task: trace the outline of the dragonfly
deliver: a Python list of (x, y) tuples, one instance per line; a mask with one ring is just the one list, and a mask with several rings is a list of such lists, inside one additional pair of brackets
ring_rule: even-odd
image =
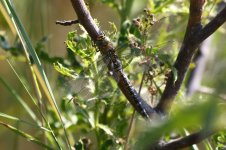
[[(101, 68), (97, 72), (96, 76), (100, 76), (107, 77), (108, 75), (113, 76), (116, 74), (115, 79), (118, 83), (121, 79), (122, 81), (122, 86), (125, 86), (124, 90), (125, 89), (130, 89), (126, 91), (128, 96), (137, 99), (137, 102), (131, 102), (133, 103), (142, 109), (148, 107), (147, 104), (141, 102), (140, 98), (136, 95), (138, 95), (135, 90), (130, 83), (127, 77), (123, 72), (122, 69), (128, 66), (132, 61), (135, 57), (143, 57), (143, 62), (139, 63), (148, 66), (153, 66), (151, 67), (147, 67), (145, 68), (149, 68), (149, 73), (151, 68), (155, 65), (159, 65), (159, 67), (161, 63), (160, 58), (155, 58), (155, 62), (159, 63), (153, 64), (154, 61), (149, 58), (153, 57), (150, 55), (155, 55), (155, 51), (158, 51), (155, 49), (159, 49), (159, 46), (150, 46), (148, 47), (144, 46), (132, 38), (131, 39), (128, 44), (127, 42), (124, 46), (123, 44), (124, 51), (123, 53), (119, 51), (121, 47), (114, 49), (110, 49), (109, 50), (108, 45), (101, 45), (107, 47), (104, 49), (108, 49), (108, 52), (99, 60), (102, 60), (102, 64), (101, 61), (97, 60), (97, 64), (98, 68)], [(91, 83), (94, 85), (98, 82), (99, 78), (95, 78), (95, 80), (89, 78), (84, 76), (81, 76), (81, 77), (76, 80), (78, 81), (80, 80), (79, 86), (80, 85), (84, 86), (78, 90), (75, 95), (76, 95), (81, 92), (91, 93), (93, 92), (87, 92), (87, 87), (94, 87), (96, 86), (90, 86), (90, 84)], [(121, 59), (128, 60), (124, 65), (121, 65)], [(148, 112), (145, 112), (145, 109), (140, 111), (144, 112), (143, 113), (146, 117)], [(100, 42), (101, 41), (105, 40), (105, 36), (101, 37), (100, 38)], [(121, 57), (118, 57), (116, 53), (121, 53)], [(106, 75), (103, 74), (104, 70), (107, 70), (108, 67), (109, 71), (105, 71)], [(146, 80), (150, 79), (151, 74), (147, 75), (149, 74), (146, 75), (150, 77)], [(165, 43), (165, 48), (169, 47)], [(91, 97), (90, 99), (94, 100), (95, 98)], [(89, 85), (89, 86), (85, 86), (83, 85)]]
[[(107, 71), (107, 65), (103, 62), (101, 63), (102, 59), (102, 57), (101, 56), (101, 60), (96, 61), (101, 64), (97, 66), (101, 67), (97, 75), (98, 77), (94, 79), (87, 76), (82, 75), (82, 73), (76, 80), (72, 81), (72, 80), (67, 81), (71, 84), (69, 84), (71, 91), (70, 89), (70, 94), (71, 94), (69, 99), (74, 101), (80, 101), (77, 99), (82, 97), (85, 101), (83, 100), (86, 104), (94, 102), (100, 99), (108, 98), (112, 96), (113, 95), (115, 91), (106, 93), (103, 89), (102, 95), (96, 95), (94, 94), (96, 81), (97, 82), (101, 82), (100, 81), (106, 84), (110, 84), (109, 80), (109, 76), (113, 76), (112, 75), (115, 69), (121, 72), (121, 71), (123, 67), (119, 65), (111, 71)], [(145, 72), (146, 74), (146, 83), (150, 81), (150, 85), (148, 89), (148, 90), (151, 94), (152, 95), (157, 95), (154, 93), (158, 92), (153, 88), (152, 84), (154, 83), (154, 79), (158, 76), (155, 72), (156, 68), (158, 68), (162, 66), (160, 58), (154, 57), (156, 58), (152, 58), (156, 61), (151, 60), (150, 57), (144, 56), (142, 55), (138, 56), (138, 55), (135, 57), (143, 57), (139, 63), (138, 64), (140, 67), (147, 68)], [(137, 99), (139, 100), (138, 104), (133, 104), (135, 105), (139, 105), (142, 109), (148, 107), (146, 103), (144, 104), (140, 103), (140, 99), (141, 98), (136, 95), (138, 95), (135, 90), (132, 86), (128, 79), (128, 77), (124, 74), (120, 75), (120, 79), (123, 79), (122, 85), (126, 86), (126, 88), (130, 90), (128, 90), (128, 95), (133, 96)], [(163, 48), (168, 48), (168, 43), (164, 43), (164, 47), (159, 46)], [(144, 113), (144, 116), (148, 116), (148, 112), (144, 112), (145, 109), (141, 111)], [(111, 60), (112, 58), (109, 59), (107, 58), (112, 56), (105, 56), (104, 59)], [(160, 47), (158, 47), (152, 47), (153, 50)], [(116, 78), (116, 81), (119, 82), (119, 78)], [(110, 87), (105, 85), (101, 87)], [(126, 55), (126, 57), (130, 57), (128, 56)], [(111, 55), (113, 54), (108, 54)], [(94, 97), (92, 96), (95, 95)]]
[[(123, 72), (121, 63), (117, 55), (116, 56), (116, 51), (110, 46), (106, 44), (108, 42), (103, 41), (103, 43), (105, 44), (99, 46), (101, 50), (103, 48), (102, 53), (105, 53), (106, 50), (107, 59), (106, 58), (105, 62), (107, 65), (106, 60), (109, 60), (110, 61), (110, 65), (108, 65), (109, 70), (112, 72), (115, 79), (118, 83), (118, 85), (121, 90), (130, 102), (134, 107), (136, 109), (140, 112), (143, 116), (148, 117), (151, 112), (146, 112), (149, 111), (154, 111), (153, 109), (149, 109), (149, 105), (141, 99), (141, 98), (136, 91), (131, 85), (128, 79)], [(144, 47), (143, 51), (142, 48), (140, 51), (148, 52), (151, 54), (149, 51), (149, 47), (146, 51)], [(155, 60), (159, 60), (156, 56), (158, 55), (155, 55)], [(152, 48), (151, 46), (150, 51), (154, 50), (153, 46)], [(155, 53), (156, 52), (152, 53), (155, 54)], [(115, 77), (114, 75), (115, 73)]]

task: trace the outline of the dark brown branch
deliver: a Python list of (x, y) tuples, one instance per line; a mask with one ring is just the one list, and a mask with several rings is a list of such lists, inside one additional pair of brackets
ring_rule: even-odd
[(159, 145), (154, 148), (149, 148), (152, 150), (177, 150), (182, 149), (186, 147), (190, 146), (194, 144), (196, 144), (207, 138), (216, 132), (214, 131), (210, 131), (202, 130), (202, 131), (188, 135), (188, 136), (178, 139), (168, 143)]
[[(187, 29), (184, 40), (176, 61), (174, 65), (174, 67), (177, 71), (177, 79), (175, 83), (173, 73), (171, 73), (169, 78), (168, 79), (165, 89), (159, 103), (156, 108), (157, 112), (165, 113), (167, 109), (168, 109), (170, 104), (174, 99), (178, 92), (184, 79), (184, 77), (195, 51), (201, 43), (204, 40), (218, 29), (226, 20), (226, 7), (211, 21), (202, 29), (200, 29), (201, 25), (200, 20), (201, 22), (201, 13), (202, 7), (204, 0), (191, 0), (190, 10), (190, 15)], [(194, 11), (193, 14), (191, 11)]]
[(219, 27), (225, 23), (226, 19), (226, 6), (223, 10), (222, 8), (222, 11), (212, 20), (198, 33), (194, 40), (197, 42), (195, 43), (201, 43), (203, 41), (216, 31)]
[(71, 26), (71, 25), (79, 23), (79, 21), (77, 20), (69, 20), (65, 21), (66, 20), (62, 21), (56, 21), (56, 25), (57, 24), (65, 26)]
[(176, 82), (174, 78), (173, 72), (171, 72), (166, 84), (166, 86), (159, 103), (156, 108), (157, 111), (163, 113), (168, 109), (171, 102), (174, 99), (178, 92), (184, 79), (185, 74), (191, 61), (192, 57), (195, 52), (196, 48), (198, 47), (198, 43), (194, 44), (193, 39), (195, 33), (201, 29), (201, 21), (202, 7), (204, 3), (204, 0), (190, 0), (190, 12), (188, 24), (183, 43), (182, 44), (180, 51), (178, 55), (175, 63), (173, 67), (177, 70), (177, 78)]

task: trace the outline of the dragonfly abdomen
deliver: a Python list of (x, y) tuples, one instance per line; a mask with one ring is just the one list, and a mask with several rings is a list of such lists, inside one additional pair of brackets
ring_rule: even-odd
[(124, 73), (122, 68), (122, 64), (120, 60), (116, 54), (116, 52), (111, 43), (104, 35), (98, 38), (96, 43), (99, 48), (101, 53), (105, 56), (104, 61), (108, 67), (109, 71), (110, 71), (117, 82), (118, 84), (118, 86), (129, 101), (137, 111), (141, 113), (141, 115), (145, 117), (145, 118), (149, 118), (150, 114), (154, 113), (156, 111), (143, 100), (132, 86), (127, 77)]
[(118, 85), (121, 90), (125, 96), (126, 96), (129, 101), (138, 112), (141, 112), (142, 116), (149, 118), (150, 114), (154, 113), (155, 111), (142, 99), (133, 87), (129, 81), (127, 77), (122, 71), (123, 70), (118, 70), (117, 73), (119, 79), (118, 81)]

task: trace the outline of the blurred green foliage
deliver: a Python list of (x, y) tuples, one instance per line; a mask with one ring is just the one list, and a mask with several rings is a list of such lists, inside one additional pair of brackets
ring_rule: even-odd
[[(151, 144), (161, 139), (168, 141), (172, 139), (172, 133), (180, 137), (185, 135), (185, 129), (191, 133), (199, 130), (200, 128), (209, 129), (215, 128), (220, 129), (225, 126), (223, 119), (225, 115), (224, 103), (214, 96), (201, 93), (196, 94), (190, 98), (186, 97), (184, 87), (182, 88), (172, 109), (169, 118), (164, 120), (153, 119), (150, 123), (142, 119), (139, 115), (135, 115), (135, 121), (131, 130), (129, 127), (133, 109), (117, 87), (117, 83), (112, 79), (102, 59), (106, 56), (101, 56), (97, 48), (83, 28), (80, 26), (69, 30), (67, 38), (61, 37), (65, 40), (59, 41), (52, 41), (51, 36), (42, 35), (41, 40), (36, 40), (34, 45), (39, 58), (49, 71), (54, 77), (48, 79), (55, 85), (54, 90), (71, 145), (77, 149), (124, 149), (125, 145), (131, 149), (143, 149)], [(123, 68), (128, 77), (136, 88), (145, 80), (141, 94), (144, 99), (154, 107), (161, 96), (163, 90), (168, 76), (169, 70), (173, 70), (176, 79), (176, 71), (172, 67), (180, 45), (184, 35), (188, 13), (189, 4), (186, 2), (171, 0), (151, 0), (143, 1), (142, 4), (136, 5), (141, 1), (129, 0), (99, 0), (87, 2), (90, 8), (97, 5), (96, 11), (101, 8), (108, 7), (118, 14), (120, 22), (118, 26), (113, 22), (109, 23), (109, 30), (104, 32), (107, 37), (113, 42), (116, 51), (123, 64)], [(43, 102), (44, 106), (39, 108), (35, 107), (36, 112), (43, 111), (48, 123), (36, 121), (36, 125), (44, 127), (44, 129), (36, 129), (29, 134), (23, 132), (20, 128), (8, 127), (18, 135), (23, 136), (28, 140), (35, 139), (33, 142), (43, 147), (57, 148), (55, 139), (58, 139), (61, 149), (66, 149), (65, 135), (59, 121), (58, 117), (54, 112), (54, 108), (46, 102)], [(21, 44), (16, 35), (13, 35), (12, 39), (3, 32), (8, 30), (6, 24), (4, 15), (1, 19), (4, 23), (1, 27), (0, 43), (2, 61), (9, 59), (14, 62), (19, 62), (26, 63)], [(223, 61), (215, 62), (208, 66), (210, 68), (215, 68), (215, 70), (209, 69), (208, 73), (208, 77), (204, 76), (204, 84), (216, 89), (216, 94), (220, 94), (224, 92), (225, 84), (223, 64), (224, 58), (223, 51), (215, 55)], [(225, 131), (221, 131), (202, 143), (200, 147), (223, 149), (225, 148)], [(56, 43), (65, 41), (64, 50), (66, 56), (53, 56), (47, 51), (49, 42)], [(207, 13), (211, 16), (216, 15), (218, 1), (207, 1), (204, 11), (204, 22), (209, 20)], [(217, 34), (217, 44), (220, 49), (225, 49), (220, 38), (225, 31)], [(14, 122), (15, 118), (7, 116), (11, 112), (3, 112), (1, 123), (8, 119)], [(6, 86), (7, 82), (1, 74), (2, 85), (12, 91), (15, 89)], [(32, 110), (34, 106), (29, 101), (22, 99), (27, 103)], [(52, 130), (46, 131), (49, 123)], [(28, 4), (33, 6), (35, 4), (30, 1)], [(17, 97), (22, 93), (14, 93)], [(8, 131), (2, 130), (1, 135)], [(28, 84), (29, 89), (34, 85)], [(35, 91), (31, 91), (30, 94), (34, 95)], [(16, 119), (23, 123), (23, 119)], [(54, 132), (55, 137), (49, 133)], [(130, 137), (128, 138), (128, 132), (130, 132)], [(44, 4), (48, 6), (50, 2)], [(141, 10), (140, 6), (145, 6)], [(212, 10), (210, 14), (207, 10)]]

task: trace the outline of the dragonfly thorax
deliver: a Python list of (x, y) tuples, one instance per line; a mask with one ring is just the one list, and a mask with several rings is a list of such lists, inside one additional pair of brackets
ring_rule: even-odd
[(108, 53), (108, 57), (110, 60), (112, 64), (111, 63), (112, 67), (112, 68), (114, 71), (118, 71), (122, 69), (122, 64), (120, 60), (116, 54), (115, 55), (115, 50), (114, 49), (110, 49)]
[(113, 67), (114, 71), (118, 71), (122, 69), (122, 65), (120, 60), (119, 59), (115, 59), (113, 62)]

